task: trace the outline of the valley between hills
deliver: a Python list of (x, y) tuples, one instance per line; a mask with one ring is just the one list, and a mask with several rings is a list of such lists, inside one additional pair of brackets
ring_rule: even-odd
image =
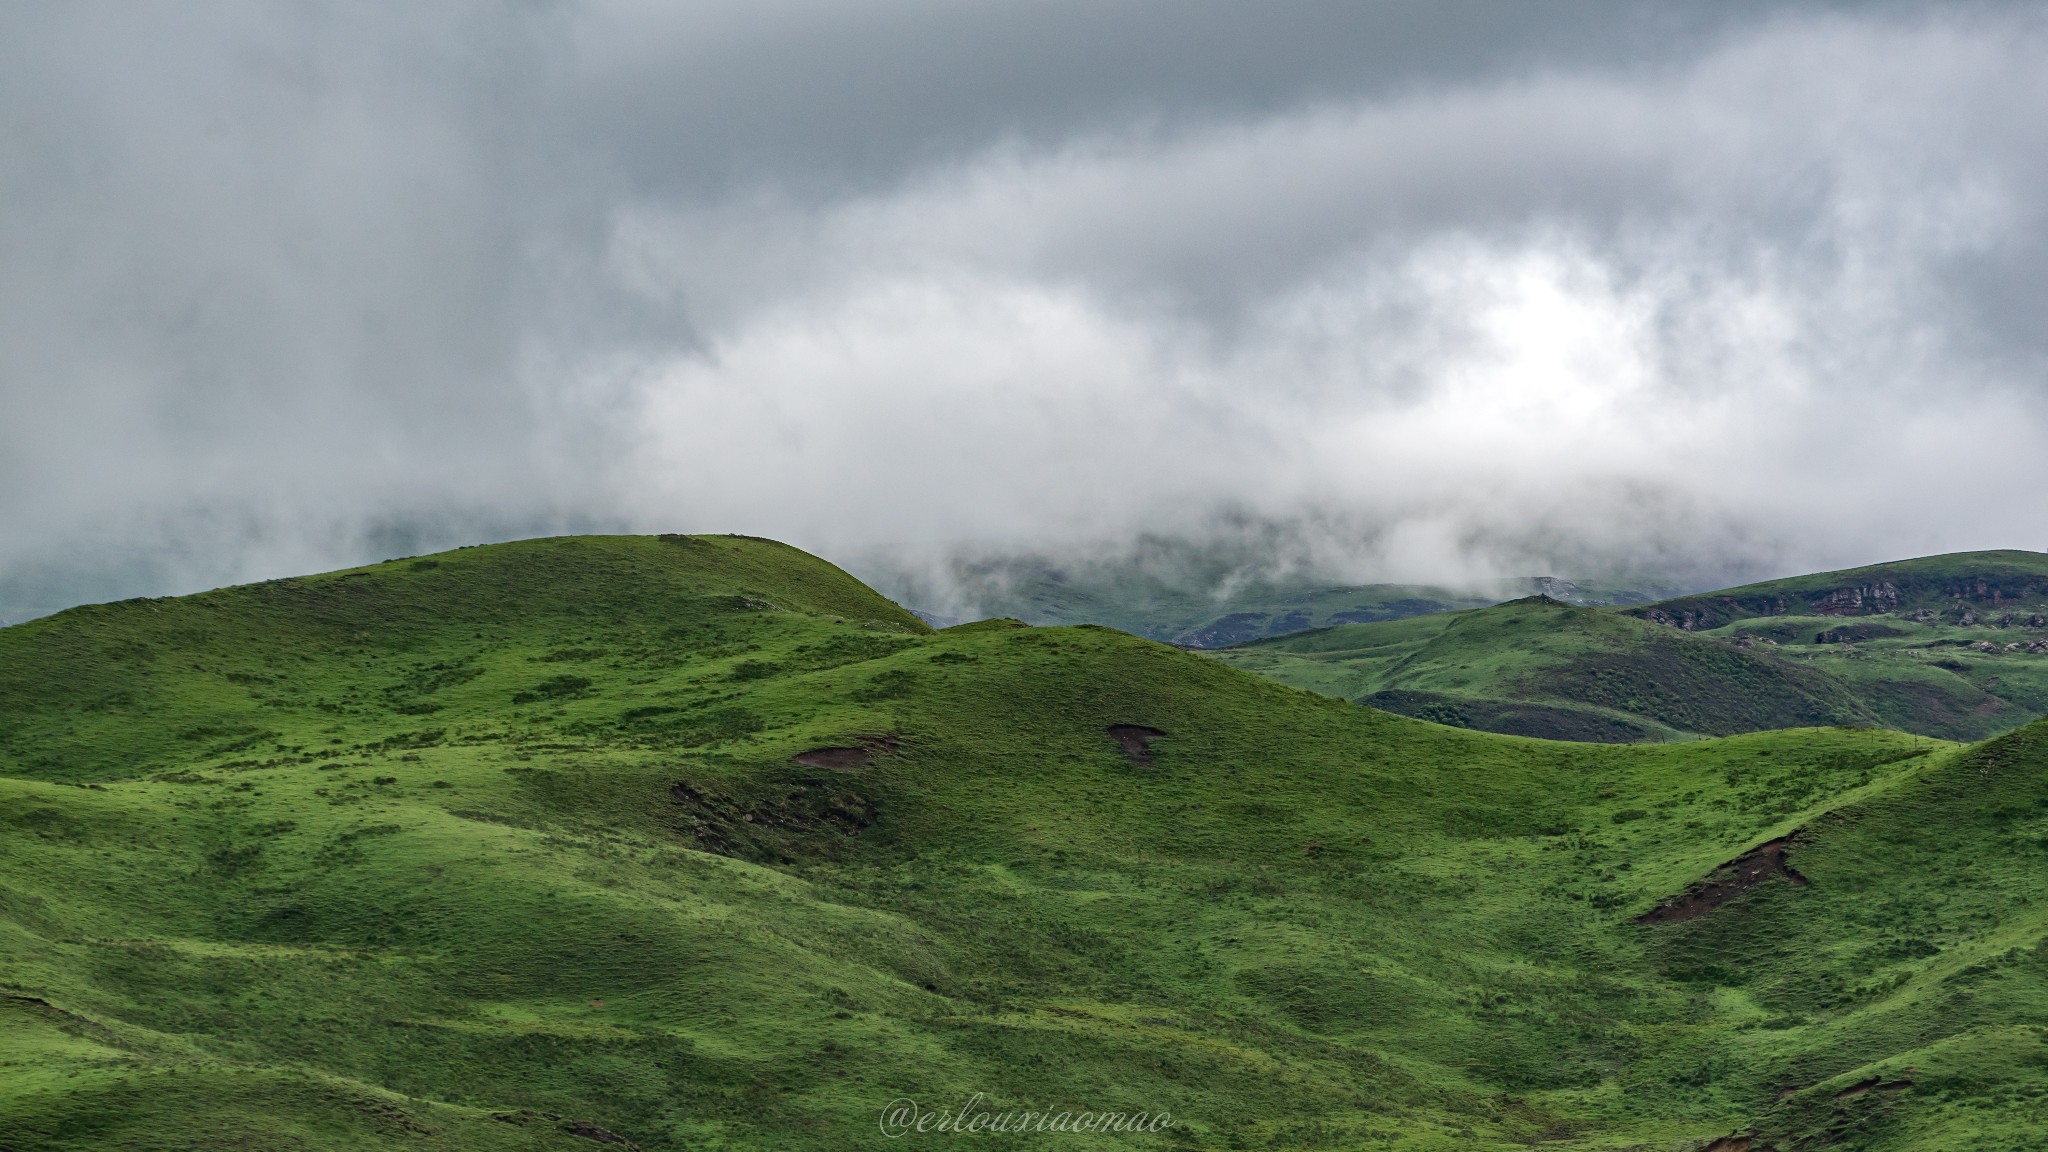
[(835, 1149), (900, 1146), (876, 1122), (891, 1102), (1172, 1115), (1158, 1131), (974, 1132), (987, 1147), (1374, 1149), (2029, 1149), (2048, 1128), (2048, 729), (2041, 625), (2048, 560), (2027, 552), (1945, 557), (1645, 604), (1584, 608), (1543, 598), (1332, 627), (1201, 653), (1100, 626), (930, 625), (816, 556), (746, 536), (533, 539), (180, 597), (86, 606), (0, 630), (0, 1149)]

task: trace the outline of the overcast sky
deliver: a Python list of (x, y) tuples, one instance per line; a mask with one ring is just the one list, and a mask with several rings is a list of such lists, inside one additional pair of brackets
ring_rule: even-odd
[(0, 3), (0, 619), (109, 596), (171, 592), (555, 530), (728, 531), (778, 537), (833, 557), (1019, 548), (1098, 554), (1144, 536), (1233, 547), (1342, 579), (1443, 579), (1605, 567), (1757, 575), (1980, 547), (2048, 548), (2048, 5), (1465, 3), (944, 2), (106, 3)]

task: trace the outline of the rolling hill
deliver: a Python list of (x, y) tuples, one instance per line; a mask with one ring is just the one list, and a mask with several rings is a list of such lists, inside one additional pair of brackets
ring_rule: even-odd
[(1612, 611), (1578, 608), (1539, 597), (1488, 608), (1399, 622), (1346, 626), (1265, 640), (1217, 654), (1224, 662), (1295, 685), (1455, 726), (1552, 738), (1617, 742), (1679, 739), (1815, 724), (1879, 725), (1948, 739), (1981, 739), (2048, 714), (2048, 555), (2001, 552), (1963, 554), (1798, 578)]
[[(725, 536), (532, 540), (186, 597), (78, 608), (0, 632), (0, 1148), (717, 1149), (890, 1147), (891, 1101), (982, 1117), (1090, 1117), (1072, 1148), (2030, 1148), (2048, 1113), (2048, 724), (1968, 747), (1874, 728), (1808, 728), (1650, 746), (1556, 743), (1451, 729), (1315, 695), (1117, 631), (986, 622), (936, 632), (827, 564), (772, 542)], [(1025, 1147), (1045, 1132), (976, 1132), (993, 1147)]]

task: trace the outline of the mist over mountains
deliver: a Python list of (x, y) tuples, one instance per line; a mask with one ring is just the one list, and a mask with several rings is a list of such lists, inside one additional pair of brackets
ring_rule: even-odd
[[(1472, 566), (1452, 566), (1442, 575), (1400, 569), (1383, 557), (1360, 556), (1355, 541), (1350, 554), (1330, 540), (1322, 550), (1269, 524), (1231, 539), (1188, 540), (1151, 537), (1033, 550), (968, 544), (926, 549), (901, 546), (854, 550), (840, 557), (842, 564), (886, 595), (939, 624), (1008, 616), (1034, 624), (1098, 623), (1188, 647), (1217, 647), (1313, 627), (1477, 607), (1532, 594), (1546, 594), (1580, 605), (1621, 605), (1645, 603), (1728, 583), (1698, 571), (1677, 580), (1666, 574), (1609, 570), (1572, 578), (1548, 575), (1494, 576)], [(1503, 557), (1501, 563), (1544, 563), (1548, 558)]]
[(1230, 554), (1269, 541), (1268, 565), (1346, 584), (1641, 572), (1699, 587), (1938, 551), (2041, 545), (2042, 332), (2047, 18), (2035, 4), (1297, 5), (1278, 13), (1222, 4), (952, 8), (900, 0), (882, 4), (442, 6), (399, 14), (333, 4), (19, 7), (0, 15), (0, 397), (0, 619), (546, 532), (727, 530), (771, 536), (849, 560), (892, 540), (932, 571), (1010, 553), (1118, 560), (1144, 539)]

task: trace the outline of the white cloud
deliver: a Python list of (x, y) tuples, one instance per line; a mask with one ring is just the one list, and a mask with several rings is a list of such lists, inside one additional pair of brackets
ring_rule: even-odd
[[(1257, 38), (1274, 65), (1199, 38), (1157, 46), (1146, 21), (1070, 9), (1103, 37), (1180, 57), (1088, 55), (1059, 20), (1021, 8), (953, 9), (906, 6), (672, 13), (632, 5), (437, 9), (390, 20), (338, 8), (222, 4), (197, 21), (0, 18), (0, 383), (0, 609), (108, 591), (183, 588), (508, 533), (597, 527), (751, 531), (839, 554), (884, 541), (1089, 549), (1165, 534), (1351, 576), (1431, 579), (1611, 563), (1710, 572), (1817, 566), (1944, 549), (2048, 542), (2038, 509), (2048, 343), (2036, 316), (2048, 269), (2048, 23), (2037, 6), (1779, 12), (1661, 39), (1652, 58), (1590, 16), (1526, 53), (1411, 20), (1412, 67), (1366, 21), (1326, 46), (1285, 21), (1183, 5), (1189, 24)], [(23, 584), (101, 571), (89, 594)]]
[(718, 524), (758, 524), (829, 550), (877, 540), (981, 539), (1019, 544), (1201, 533), (1220, 516), (1245, 515), (1320, 525), (1299, 547), (1354, 576), (1410, 576), (1648, 556), (1697, 567), (1832, 563), (2013, 542), (2025, 506), (1950, 498), (1960, 446), (1983, 445), (1974, 467), (1996, 491), (2022, 491), (2044, 477), (2024, 445), (2048, 419), (2027, 380), (1971, 353), (1968, 310), (1945, 279), (2040, 239), (2019, 202), (2032, 156), (1971, 116), (1986, 106), (2043, 107), (2027, 36), (2000, 26), (1867, 27), (1833, 21), (1776, 26), (1680, 69), (1649, 76), (1545, 76), (1448, 94), (1307, 109), (1184, 135), (1106, 134), (1036, 151), (1005, 145), (871, 196), (807, 209), (766, 198), (628, 214), (614, 241), (638, 279), (719, 319), (705, 348), (660, 359), (639, 375), (646, 439), (625, 470), (647, 479), (643, 516), (680, 510)]

